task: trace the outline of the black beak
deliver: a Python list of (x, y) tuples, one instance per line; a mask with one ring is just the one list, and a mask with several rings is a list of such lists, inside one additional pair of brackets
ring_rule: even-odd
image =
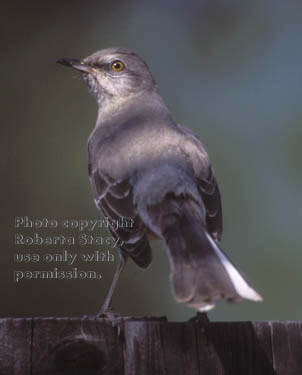
[(66, 66), (71, 67), (82, 72), (87, 72), (87, 73), (91, 72), (91, 67), (81, 61), (82, 60), (71, 58), (62, 58), (55, 61), (58, 63)]

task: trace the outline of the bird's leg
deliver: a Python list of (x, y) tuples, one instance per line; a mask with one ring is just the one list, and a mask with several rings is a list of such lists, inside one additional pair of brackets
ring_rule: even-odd
[(110, 306), (113, 294), (115, 290), (119, 277), (125, 266), (126, 262), (128, 258), (128, 255), (124, 253), (119, 248), (119, 257), (120, 259), (116, 270), (109, 290), (105, 300), (101, 308), (97, 314), (95, 315), (99, 317), (103, 315), (107, 315), (109, 316), (114, 315), (111, 311)]

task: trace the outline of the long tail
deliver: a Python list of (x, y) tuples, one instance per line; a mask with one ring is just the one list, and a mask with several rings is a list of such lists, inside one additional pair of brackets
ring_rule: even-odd
[(153, 213), (157, 211), (156, 219), (153, 215), (167, 244), (171, 268), (171, 279), (176, 300), (179, 302), (185, 303), (202, 311), (210, 310), (215, 304), (217, 300), (226, 300), (232, 302), (237, 302), (244, 298), (256, 301), (262, 301), (261, 296), (257, 293), (223, 252), (219, 245), (211, 236), (207, 231), (201, 208), (193, 199), (181, 199), (175, 198), (167, 199), (161, 205), (153, 208)]

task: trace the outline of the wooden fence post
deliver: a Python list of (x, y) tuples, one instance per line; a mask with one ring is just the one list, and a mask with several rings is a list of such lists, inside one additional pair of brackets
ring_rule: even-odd
[(164, 318), (117, 318), (113, 321), (106, 319), (82, 318), (12, 318), (0, 319), (0, 375), (98, 375), (102, 374), (111, 375), (260, 375), (302, 375), (302, 322), (281, 321), (223, 322), (209, 322), (205, 314), (199, 314), (188, 322), (169, 322)]

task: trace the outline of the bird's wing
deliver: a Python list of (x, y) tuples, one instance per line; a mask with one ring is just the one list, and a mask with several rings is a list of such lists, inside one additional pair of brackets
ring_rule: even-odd
[(145, 268), (151, 263), (152, 257), (151, 249), (146, 234), (146, 229), (144, 224), (140, 218), (133, 203), (133, 196), (131, 186), (128, 179), (121, 181), (114, 181), (111, 176), (105, 175), (99, 167), (97, 162), (93, 167), (89, 162), (89, 175), (95, 199), (95, 203), (105, 217), (114, 222), (119, 223), (127, 221), (129, 224), (126, 226), (113, 226), (108, 228), (115, 238), (119, 240), (119, 248), (130, 256), (138, 266)]
[[(222, 217), (222, 211), (221, 198), (219, 188), (216, 179), (214, 175), (213, 169), (209, 162), (208, 164), (207, 170), (201, 174), (196, 176), (198, 184), (198, 189), (204, 203), (206, 211), (206, 217), (207, 229), (214, 239), (219, 241), (221, 238), (223, 228)], [(205, 154), (205, 150), (201, 142), (192, 130), (182, 125), (178, 124), (179, 130), (188, 137), (198, 148), (202, 154)]]

